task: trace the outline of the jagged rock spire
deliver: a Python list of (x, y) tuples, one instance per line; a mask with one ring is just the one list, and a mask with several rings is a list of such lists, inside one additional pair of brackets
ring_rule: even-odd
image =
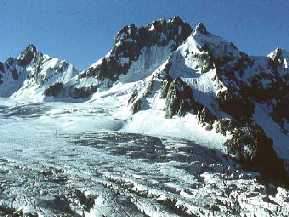
[(272, 62), (277, 63), (281, 63), (281, 61), (283, 57), (283, 52), (281, 48), (277, 48), (270, 54), (269, 55), (269, 56), (272, 61)]
[(183, 21), (180, 17), (176, 16), (166, 20), (164, 18), (154, 21), (150, 24), (138, 28), (135, 24), (131, 24), (123, 27), (117, 34), (115, 40), (115, 44), (121, 41), (129, 40), (133, 40), (139, 43), (143, 43), (146, 45), (157, 44), (160, 39), (160, 34), (162, 33), (164, 37), (168, 40), (175, 40), (182, 41), (188, 37), (192, 31), (191, 26), (187, 23)]
[(18, 56), (18, 60), (19, 60), (21, 65), (26, 65), (30, 63), (36, 56), (38, 52), (35, 46), (36, 45), (30, 44), (21, 52), (21, 53), (19, 57)]
[(195, 28), (194, 31), (195, 32), (203, 34), (207, 34), (208, 33), (206, 28), (204, 24), (203, 23), (199, 23)]
[(182, 17), (176, 16), (175, 16), (171, 18), (167, 21), (170, 22), (175, 23), (179, 25), (183, 25), (184, 23), (184, 21), (180, 18)]

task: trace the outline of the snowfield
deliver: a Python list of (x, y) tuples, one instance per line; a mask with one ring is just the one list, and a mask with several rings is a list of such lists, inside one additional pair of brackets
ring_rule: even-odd
[(258, 174), (245, 172), (241, 170), (216, 147), (211, 147), (212, 141), (222, 142), (224, 138), (213, 132), (189, 127), (188, 120), (194, 117), (187, 116), (179, 120), (168, 120), (157, 118), (152, 122), (144, 124), (140, 118), (150, 114), (144, 114), (131, 120), (124, 120), (125, 115), (115, 97), (111, 95), (100, 99), (96, 96), (89, 103), (21, 103), (8, 99), (1, 99), (0, 116), (0, 216), (11, 216), (13, 212), (28, 213), (32, 216), (143, 216), (279, 216), (289, 216), (289, 192), (283, 188), (257, 182)]

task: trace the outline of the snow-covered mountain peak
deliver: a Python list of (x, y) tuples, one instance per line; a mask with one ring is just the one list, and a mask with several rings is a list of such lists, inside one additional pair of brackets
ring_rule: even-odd
[(281, 48), (277, 48), (266, 56), (270, 59), (271, 64), (278, 66), (282, 68), (283, 67), (284, 69), (288, 69), (289, 57), (289, 52), (284, 49)]
[(197, 50), (199, 50), (199, 52), (207, 52), (215, 58), (218, 58), (226, 56), (234, 56), (238, 57), (239, 55), (239, 51), (237, 47), (231, 42), (229, 42), (225, 40), (221, 37), (213, 34), (209, 32), (203, 23), (199, 23), (195, 28), (193, 33), (191, 37), (188, 38), (189, 44), (189, 46), (193, 45), (193, 47), (197, 47)]
[[(122, 82), (126, 83), (138, 80), (142, 80), (148, 76), (163, 63), (168, 59), (172, 52), (176, 50), (187, 38), (191, 34), (192, 30), (191, 26), (183, 21), (180, 17), (174, 17), (168, 20), (162, 19), (154, 21), (150, 24), (139, 27), (133, 24), (125, 26), (118, 32), (115, 38), (114, 44), (112, 48), (105, 57), (99, 60), (86, 69), (82, 71), (78, 77), (74, 78), (70, 84), (63, 87), (66, 93), (69, 92), (69, 96), (75, 97), (84, 96), (89, 96), (94, 92), (106, 89), (118, 82)], [(73, 93), (77, 91), (77, 95)], [(51, 88), (54, 89), (53, 85)]]
[(29, 44), (21, 53), (17, 58), (20, 62), (21, 65), (27, 65), (35, 58), (36, 58), (37, 55), (42, 55), (41, 53), (37, 51), (37, 49), (33, 44)]
[[(17, 58), (8, 58), (5, 62), (0, 64), (0, 97), (6, 97), (11, 96), (16, 97), (29, 98), (33, 99), (37, 95), (43, 95), (43, 91), (49, 86), (54, 84), (58, 82), (67, 82), (73, 78), (77, 73), (78, 75), (78, 70), (70, 63), (64, 60), (61, 60), (57, 58), (53, 58), (38, 51), (35, 45), (29, 44), (20, 54)], [(45, 96), (40, 96), (41, 99)]]
[(197, 34), (198, 33), (206, 35), (208, 33), (206, 27), (203, 23), (199, 23), (199, 25), (198, 23), (194, 30), (194, 34)]
[(277, 59), (283, 58), (284, 53), (285, 55), (287, 54), (288, 56), (288, 53), (285, 49), (281, 48), (277, 47), (279, 48), (277, 48), (268, 54), (267, 56), (273, 60), (273, 61), (275, 60), (279, 60)]
[(146, 46), (155, 44), (159, 44), (159, 45), (167, 43), (167, 41), (172, 40), (181, 41), (185, 40), (192, 30), (190, 25), (186, 23), (179, 17), (174, 17), (167, 20), (163, 19), (156, 20), (151, 23), (144, 26), (138, 27), (134, 24), (128, 25), (123, 27), (117, 34), (115, 38), (115, 43), (116, 47), (120, 44), (133, 41), (137, 43), (142, 46)]

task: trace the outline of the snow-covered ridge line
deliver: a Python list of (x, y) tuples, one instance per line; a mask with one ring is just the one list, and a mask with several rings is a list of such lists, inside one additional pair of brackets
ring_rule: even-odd
[(0, 63), (0, 97), (7, 97), (20, 98), (24, 99), (28, 97), (35, 100), (42, 101), (45, 97), (43, 94), (46, 88), (53, 84), (57, 82), (61, 82), (66, 83), (72, 79), (79, 71), (70, 63), (64, 60), (53, 58), (38, 51), (34, 45), (30, 44), (25, 48), (17, 58), (10, 58), (3, 63)]
[[(121, 29), (116, 36), (114, 44), (110, 52), (104, 57), (81, 72), (69, 70), (61, 73), (69, 75), (62, 79), (54, 76), (53, 71), (59, 70), (54, 66), (50, 66), (51, 70), (43, 70), (39, 80), (43, 80), (50, 75), (54, 77), (51, 82), (36, 86), (30, 83), (23, 85), (25, 80), (29, 80), (32, 74), (39, 70), (43, 63), (40, 61), (37, 66), (33, 65), (30, 70), (26, 69), (29, 64), (19, 71), (26, 73), (21, 81), (17, 82), (12, 82), (18, 85), (10, 91), (11, 93), (2, 96), (10, 96), (10, 94), (21, 88), (21, 92), (15, 95), (17, 97), (24, 95), (37, 95), (37, 100), (44, 100), (50, 97), (65, 98), (69, 97), (76, 98), (89, 98), (94, 92), (106, 89), (110, 87), (119, 80), (125, 82), (129, 82), (142, 79), (148, 75), (167, 59), (174, 50), (191, 34), (192, 30), (191, 26), (183, 21), (180, 17), (174, 17), (165, 21), (164, 19), (157, 20), (145, 26), (137, 27), (134, 25), (128, 25)], [(34, 56), (49, 57), (38, 53), (35, 47), (31, 44), (32, 52), (25, 52), (29, 63), (30, 59), (35, 60)], [(5, 79), (10, 81), (14, 79)], [(11, 87), (11, 84), (6, 85)], [(12, 75), (13, 73), (7, 73)]]

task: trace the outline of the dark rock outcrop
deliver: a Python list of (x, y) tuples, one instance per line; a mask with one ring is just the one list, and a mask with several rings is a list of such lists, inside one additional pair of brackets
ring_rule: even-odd
[(272, 54), (270, 58), (269, 56), (268, 62), (270, 66), (271, 65), (273, 70), (276, 71), (282, 67), (284, 62), (283, 52), (281, 48), (277, 48)]
[(193, 99), (192, 88), (189, 86), (179, 78), (176, 79), (171, 81), (167, 79), (164, 83), (164, 89), (167, 93), (163, 93), (166, 98), (166, 103), (165, 101), (166, 109), (166, 118), (170, 118), (174, 116), (175, 115), (183, 116), (187, 112), (191, 110), (192, 109)]
[(289, 180), (286, 174), (283, 161), (279, 159), (276, 153), (273, 149), (273, 144), (271, 139), (267, 137), (265, 133), (260, 126), (259, 126), (253, 121), (244, 123), (240, 126), (236, 126), (232, 132), (233, 137), (224, 144), (228, 147), (228, 152), (236, 157), (242, 164), (243, 168), (252, 170), (253, 169), (260, 171), (265, 178), (274, 179), (275, 181), (282, 182)]
[(18, 59), (19, 63), (21, 66), (30, 64), (34, 58), (38, 55), (38, 52), (36, 48), (33, 44), (29, 44), (21, 53), (19, 58)]
[(246, 98), (241, 96), (235, 95), (228, 91), (223, 91), (225, 92), (220, 92), (217, 98), (219, 105), (222, 110), (223, 111), (229, 114), (234, 118), (238, 120), (242, 120), (247, 119), (251, 117), (255, 110), (255, 106), (253, 102), (248, 98)]
[(166, 99), (165, 104), (166, 114), (166, 118), (171, 118), (176, 115), (183, 116), (189, 112), (190, 112), (198, 116), (200, 123), (204, 123), (209, 124), (209, 128), (212, 128), (214, 121), (218, 119), (210, 111), (210, 110), (194, 99), (193, 94), (193, 89), (188, 85), (180, 78), (176, 78), (175, 80), (169, 79), (164, 80), (162, 90), (163, 90), (161, 95)]
[(140, 98), (135, 99), (132, 103), (131, 108), (132, 114), (134, 114), (141, 110), (142, 99)]
[(73, 98), (88, 98), (92, 96), (92, 94), (96, 92), (97, 91), (97, 87), (95, 86), (88, 86), (86, 87), (70, 87), (69, 90), (69, 96), (71, 96)]
[(205, 35), (208, 34), (207, 30), (204, 24), (203, 23), (199, 23), (196, 27), (194, 31)]
[(14, 80), (18, 80), (19, 76), (17, 71), (18, 70), (14, 69), (10, 72), (12, 73), (12, 77)]
[(55, 83), (56, 84), (50, 86), (44, 91), (44, 95), (48, 97), (56, 97), (63, 96), (64, 92), (64, 86), (62, 82), (59, 82)]
[(3, 73), (5, 72), (5, 67), (4, 63), (0, 62), (0, 72)]
[(56, 97), (60, 98), (63, 97), (82, 98), (87, 98), (91, 97), (91, 95), (97, 91), (97, 88), (95, 86), (81, 87), (77, 87), (71, 86), (67, 87), (61, 82), (56, 82), (56, 83), (50, 86), (45, 90), (44, 95), (48, 97)]

